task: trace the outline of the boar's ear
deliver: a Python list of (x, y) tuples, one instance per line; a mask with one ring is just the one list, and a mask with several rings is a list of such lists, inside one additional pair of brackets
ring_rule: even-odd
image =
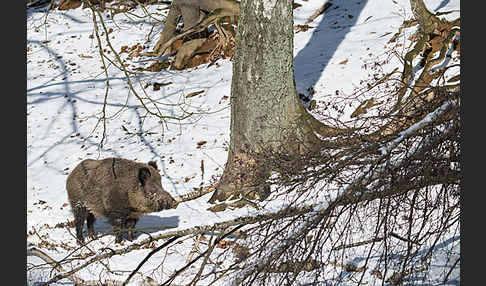
[(158, 170), (158, 167), (156, 161), (149, 161), (148, 164), (149, 165)]
[(146, 181), (151, 175), (150, 170), (146, 167), (141, 167), (139, 170), (138, 174), (138, 178), (142, 186), (144, 186)]

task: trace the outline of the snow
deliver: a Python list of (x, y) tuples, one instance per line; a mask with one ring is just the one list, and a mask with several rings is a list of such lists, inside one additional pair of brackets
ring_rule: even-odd
[[(77, 164), (86, 158), (99, 159), (115, 156), (145, 162), (156, 160), (161, 171), (163, 187), (173, 196), (182, 195), (200, 187), (214, 183), (223, 171), (229, 145), (230, 119), (229, 97), (231, 92), (232, 64), (230, 60), (219, 60), (217, 65), (204, 65), (183, 71), (165, 70), (156, 73), (146, 72), (138, 78), (130, 77), (138, 94), (144, 98), (144, 103), (162, 116), (183, 117), (192, 113), (187, 119), (159, 118), (148, 114), (130, 89), (123, 72), (107, 61), (107, 79), (100, 59), (90, 9), (78, 9), (63, 11), (53, 10), (46, 14), (43, 9), (28, 9), (27, 14), (27, 238), (28, 247), (46, 241), (58, 246), (44, 249), (53, 259), (60, 260), (70, 256), (70, 250), (62, 249), (61, 244), (76, 248), (75, 237), (64, 228), (53, 227), (73, 219), (65, 190), (66, 177)], [(355, 0), (351, 1), (332, 1), (333, 5), (308, 25), (314, 28), (294, 34), (295, 75), (297, 90), (301, 93), (308, 93), (309, 87), (314, 89), (313, 100), (327, 100), (337, 93), (351, 95), (369, 75), (361, 66), (371, 60), (386, 58), (387, 44), (404, 20), (412, 18), (408, 0)], [(257, 214), (279, 209), (287, 202), (273, 202), (260, 212), (248, 207), (217, 212), (208, 211), (211, 193), (200, 198), (180, 204), (177, 209), (148, 214), (140, 219), (136, 228), (148, 228), (162, 225), (170, 227), (169, 231), (186, 229), (199, 225), (209, 225), (239, 217)], [(107, 29), (114, 29), (108, 36), (115, 51), (120, 52), (122, 46), (144, 45), (149, 52), (157, 40), (162, 25), (154, 25), (154, 21), (127, 14), (118, 14), (112, 19), (108, 13), (103, 13)], [(162, 251), (151, 258), (152, 264), (145, 265), (129, 285), (136, 285), (141, 277), (150, 276), (161, 283), (174, 271), (184, 265), (187, 254), (192, 247), (192, 241), (186, 239), (168, 252)], [(115, 276), (100, 265), (80, 271), (81, 278), (92, 279), (100, 277), (122, 279), (147, 255), (150, 249), (141, 249), (124, 256), (115, 256), (110, 261), (111, 269), (119, 271)], [(296, 1), (303, 6), (294, 9), (294, 25), (303, 24), (326, 0)], [(433, 12), (459, 10), (459, 0), (444, 1), (434, 0), (425, 3)], [(92, 244), (92, 248), (114, 247), (114, 235), (107, 235)], [(98, 219), (95, 224), (95, 231), (99, 236), (112, 230), (106, 220)], [(151, 5), (146, 8), (162, 19), (167, 12), (162, 5)], [(401, 64), (398, 58), (391, 58), (382, 68), (388, 73)], [(107, 90), (106, 136), (101, 147), (104, 132), (102, 110)], [(344, 105), (344, 114), (332, 114), (347, 119), (357, 106)], [(407, 39), (414, 30), (408, 28), (399, 40), (404, 42), (404, 53), (408, 44)], [(134, 57), (129, 63), (135, 66), (147, 66), (152, 62), (140, 62), (141, 58)], [(38, 274), (44, 282), (49, 273), (29, 273), (34, 281)], [(156, 82), (170, 84), (153, 91), (152, 84)], [(459, 13), (455, 12), (442, 16), (448, 19), (458, 18)], [(187, 99), (187, 94), (201, 90), (205, 92)], [(146, 238), (147, 234), (137, 234), (134, 243)], [(146, 232), (153, 235), (167, 230), (153, 229)], [(28, 257), (28, 263), (41, 263), (38, 258)], [(144, 16), (143, 9), (138, 8), (131, 13)], [(59, 285), (69, 284), (69, 280), (60, 280)], [(204, 173), (201, 172), (201, 160), (204, 164)], [(163, 260), (163, 267), (154, 270)], [(147, 85), (146, 94), (140, 88)], [(200, 147), (197, 142), (208, 141)], [(152, 103), (157, 101), (157, 111)]]

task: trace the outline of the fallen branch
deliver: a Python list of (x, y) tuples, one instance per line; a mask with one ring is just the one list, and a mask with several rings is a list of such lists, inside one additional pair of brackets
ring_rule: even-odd
[[(438, 144), (442, 138), (433, 138), (428, 145), (418, 148), (391, 166), (387, 166), (388, 170), (380, 167), (370, 168), (339, 192), (331, 202), (322, 202), (318, 204), (311, 210), (313, 215), (305, 223), (298, 226), (294, 232), (290, 233), (283, 239), (281, 244), (238, 273), (230, 285), (239, 285), (256, 271), (259, 271), (279, 257), (297, 241), (301, 238), (306, 236), (309, 230), (320, 223), (323, 219), (327, 218), (337, 207), (383, 198), (395, 196), (406, 193), (412, 190), (421, 189), (428, 185), (434, 185), (442, 183), (459, 183), (460, 177), (451, 175), (445, 176), (448, 182), (441, 181), (442, 178), (435, 178), (429, 181), (416, 180), (415, 182), (404, 182), (395, 184), (390, 188), (386, 188), (382, 191), (375, 191), (380, 189), (379, 186), (373, 186), (373, 183), (388, 171), (393, 172), (401, 167), (411, 159), (419, 155), (423, 155), (427, 150), (429, 145)], [(397, 146), (406, 139), (419, 132), (425, 127), (439, 119), (448, 112), (458, 112), (458, 106), (451, 102), (446, 102), (425, 118), (400, 134), (401, 136), (390, 142), (387, 146), (380, 149), (383, 154), (371, 163), (372, 166), (380, 166)], [(443, 132), (444, 136), (454, 132), (454, 127)]]
[(122, 255), (131, 252), (132, 250), (136, 250), (149, 243), (163, 239), (175, 237), (181, 237), (189, 235), (195, 235), (204, 233), (210, 231), (220, 231), (232, 227), (240, 225), (243, 226), (266, 220), (283, 218), (296, 215), (304, 214), (312, 210), (314, 206), (312, 205), (298, 208), (290, 207), (277, 212), (270, 213), (247, 217), (239, 217), (232, 220), (213, 224), (214, 225), (209, 225), (197, 226), (190, 228), (177, 231), (168, 231), (155, 236), (152, 236), (143, 240), (139, 243), (133, 244), (121, 249), (105, 249), (110, 251), (96, 256), (67, 272), (58, 274), (48, 281), (39, 285), (39, 286), (48, 285), (70, 276), (84, 268), (98, 261), (112, 257), (116, 255)]
[(408, 243), (412, 243), (418, 245), (419, 245), (421, 244), (415, 241), (410, 240), (406, 238), (404, 238), (397, 234), (393, 232), (390, 232), (389, 234), (390, 236), (400, 240)]
[(217, 236), (219, 237), (215, 240), (213, 245), (209, 247), (206, 251), (199, 255), (180, 269), (173, 274), (170, 278), (160, 285), (161, 286), (167, 285), (173, 281), (177, 276), (194, 263), (209, 252), (211, 252), (218, 243), (225, 238), (231, 234), (245, 225), (246, 224), (241, 224), (239, 225), (223, 235)]
[(193, 191), (183, 195), (175, 197), (176, 204), (178, 204), (182, 202), (193, 200), (211, 192), (215, 190), (216, 189), (216, 185), (212, 185), (202, 189), (197, 189)]
[[(99, 281), (95, 280), (84, 280), (80, 278), (80, 277), (73, 273), (72, 275), (68, 275), (61, 278), (61, 279), (65, 278), (71, 280), (75, 285), (92, 286), (97, 286), (101, 285), (108, 286), (120, 286), (122, 285), (120, 281), (112, 280), (106, 280), (103, 284)], [(27, 249), (27, 256), (35, 256), (40, 258), (50, 265), (55, 269), (60, 272), (65, 271), (63, 267), (58, 262), (53, 259), (48, 255), (42, 251), (34, 247)], [(49, 285), (49, 282), (37, 284), (40, 285)], [(140, 286), (151, 286), (148, 284), (144, 283)]]
[(371, 239), (368, 240), (355, 243), (353, 243), (345, 245), (341, 245), (335, 248), (334, 249), (334, 250), (338, 250), (343, 249), (356, 247), (372, 243), (377, 242), (383, 240), (383, 238), (382, 237), (379, 237)]
[(154, 47), (154, 51), (158, 51), (157, 53), (151, 52), (153, 53), (147, 53), (142, 55), (149, 56), (154, 56), (159, 57), (163, 54), (166, 49), (172, 45), (172, 43), (182, 38), (187, 35), (198, 32), (202, 31), (210, 25), (215, 23), (218, 19), (226, 17), (236, 16), (233, 11), (222, 9), (216, 9), (199, 22), (199, 23), (180, 34), (173, 37), (163, 44), (158, 42)]
[[(34, 247), (27, 249), (27, 256), (33, 256), (38, 257), (45, 261), (45, 262), (49, 264), (55, 269), (60, 272), (61, 272), (65, 271), (59, 263), (53, 259), (48, 255), (44, 252)], [(71, 276), (70, 280), (76, 283), (75, 278), (74, 280)]]
[(199, 246), (201, 239), (202, 241), (203, 235), (204, 234), (201, 234), (197, 236), (194, 242), (194, 243), (193, 247), (189, 253), (189, 254), (186, 260), (186, 263), (189, 263), (191, 261), (194, 254), (199, 251)]

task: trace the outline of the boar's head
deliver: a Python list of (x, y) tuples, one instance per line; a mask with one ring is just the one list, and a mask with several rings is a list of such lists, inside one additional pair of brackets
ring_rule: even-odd
[(166, 209), (176, 208), (176, 202), (174, 198), (167, 192), (163, 188), (161, 182), (161, 177), (157, 169), (153, 168), (153, 166), (151, 163), (152, 168), (148, 167), (139, 167), (137, 180), (138, 178), (139, 187), (137, 191), (136, 190), (135, 207), (136, 209), (142, 212), (157, 212)]

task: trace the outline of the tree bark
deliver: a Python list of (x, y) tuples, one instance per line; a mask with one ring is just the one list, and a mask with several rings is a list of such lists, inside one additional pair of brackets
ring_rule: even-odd
[(223, 201), (235, 194), (250, 198), (265, 198), (269, 193), (269, 186), (264, 183), (273, 167), (268, 164), (274, 156), (284, 156), (288, 158), (296, 158), (303, 154), (315, 151), (319, 141), (312, 129), (317, 129), (322, 134), (323, 126), (306, 111), (298, 97), (295, 86), (293, 64), (293, 21), (292, 0), (242, 0), (240, 4), (240, 15), (236, 38), (231, 95), (231, 126), (230, 145), (227, 163), (222, 177), (210, 202)]
[(440, 25), (440, 20), (433, 14), (428, 10), (423, 0), (410, 0), (411, 9), (414, 16), (417, 21), (418, 21), (420, 30), (427, 35), (430, 35), (437, 31)]

